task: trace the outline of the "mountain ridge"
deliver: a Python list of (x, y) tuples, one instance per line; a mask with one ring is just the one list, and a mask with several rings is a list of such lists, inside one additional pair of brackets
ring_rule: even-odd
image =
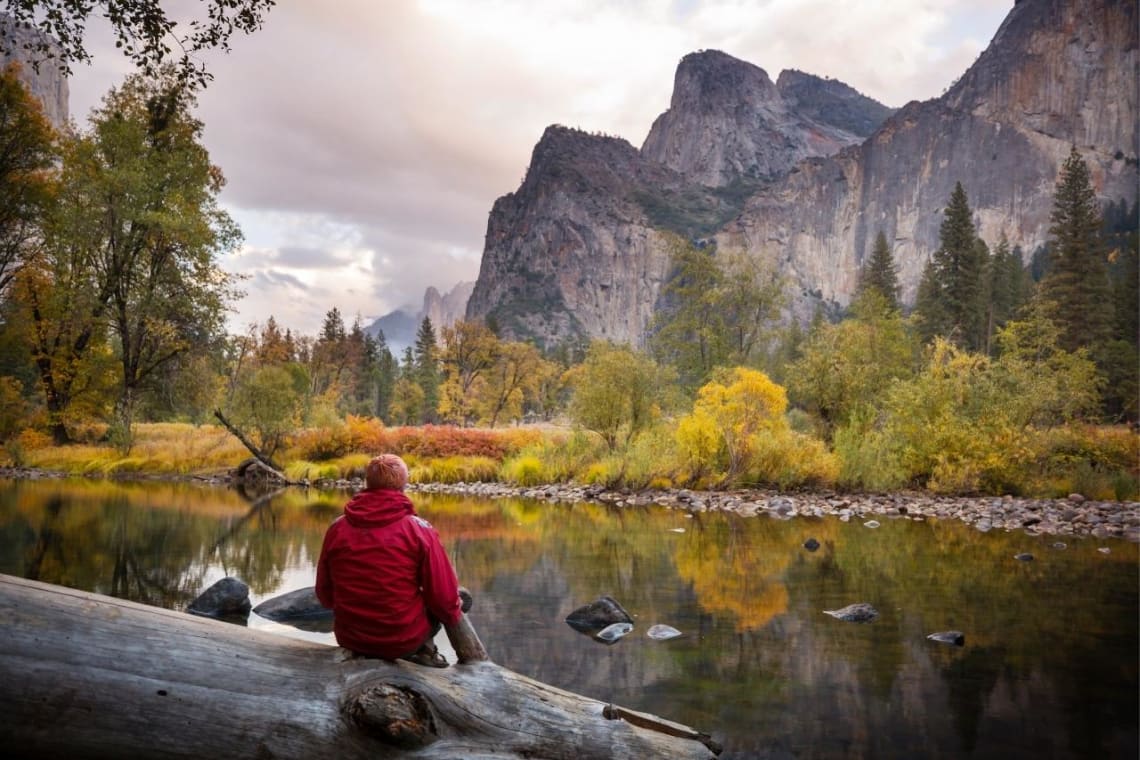
[[(1136, 5), (1105, 0), (1021, 0), (1007, 15), (990, 45), (942, 96), (890, 111), (865, 139), (839, 144), (837, 126), (820, 123), (822, 113), (842, 113), (843, 97), (860, 104), (858, 93), (846, 85), (796, 72), (783, 74), (784, 94), (761, 68), (714, 50), (690, 54), (679, 63), (670, 109), (657, 118), (639, 154), (624, 139), (604, 148), (583, 133), (576, 141), (580, 154), (547, 161), (551, 129), (542, 135), (521, 188), (498, 199), (490, 213), (481, 271), (468, 306), (468, 319), (494, 315), (509, 337), (532, 337), (546, 344), (581, 338), (606, 338), (641, 345), (669, 266), (669, 232), (771, 261), (791, 283), (791, 317), (806, 319), (819, 307), (840, 308), (854, 294), (859, 268), (880, 229), (892, 241), (905, 299), (912, 300), (923, 266), (937, 246), (942, 209), (956, 181), (965, 185), (981, 236), (993, 245), (1003, 233), (1027, 255), (1045, 241), (1056, 173), (1073, 143), (1083, 151), (1101, 199), (1136, 201), (1137, 173), (1136, 86)], [(803, 84), (830, 89), (830, 100), (803, 96)], [(746, 123), (743, 132), (725, 125)]]

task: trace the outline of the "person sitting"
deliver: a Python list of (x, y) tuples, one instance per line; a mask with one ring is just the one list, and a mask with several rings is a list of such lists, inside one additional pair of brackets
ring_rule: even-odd
[(326, 531), (317, 568), (315, 592), (321, 604), (334, 611), (334, 634), (339, 645), (361, 656), (406, 660), (435, 667), (447, 667), (448, 663), (432, 642), (441, 625), (456, 625), (462, 614), (457, 575), (434, 528), (417, 514), (404, 489), (408, 480), (408, 468), (399, 456), (387, 454), (373, 458), (366, 467), (366, 488), (347, 501), (343, 513)]

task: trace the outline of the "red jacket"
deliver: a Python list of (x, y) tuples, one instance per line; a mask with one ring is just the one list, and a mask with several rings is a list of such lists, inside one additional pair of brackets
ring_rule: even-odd
[(393, 659), (413, 653), (430, 636), (432, 625), (429, 614), (446, 626), (458, 622), (461, 612), (456, 573), (441, 544), (439, 536), (429, 523), (417, 516), (410, 500), (399, 490), (363, 490), (345, 505), (344, 516), (335, 520), (326, 533), (318, 563), (315, 590), (321, 604), (334, 611), (334, 632), (339, 645), (358, 653)]

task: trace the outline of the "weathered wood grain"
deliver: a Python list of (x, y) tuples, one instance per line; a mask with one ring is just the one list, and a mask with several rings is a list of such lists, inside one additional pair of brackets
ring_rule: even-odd
[(439, 670), (403, 662), (350, 658), (344, 650), (86, 592), (0, 575), (0, 746), (20, 757), (118, 758), (534, 758), (712, 758), (713, 754), (703, 743), (603, 718), (603, 703), (541, 683), (474, 656), (466, 663)]

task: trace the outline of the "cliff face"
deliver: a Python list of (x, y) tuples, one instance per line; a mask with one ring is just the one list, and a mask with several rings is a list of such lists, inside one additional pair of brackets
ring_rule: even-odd
[(643, 157), (673, 169), (690, 180), (710, 186), (723, 186), (739, 180), (760, 180), (784, 174), (803, 157), (831, 155), (843, 147), (861, 142), (888, 113), (889, 109), (839, 83), (831, 89), (824, 80), (797, 72), (783, 72), (780, 86), (772, 82), (764, 70), (715, 50), (685, 55), (677, 69), (670, 108), (655, 121), (641, 150)]
[(570, 337), (589, 336), (638, 343), (652, 313), (656, 295), (670, 262), (663, 232), (653, 229), (638, 196), (644, 192), (676, 190), (685, 184), (681, 177), (667, 168), (644, 161), (636, 149), (624, 140), (553, 126), (548, 128), (534, 149), (530, 166), (520, 189), (497, 200), (490, 215), (480, 273), (466, 311), (469, 318), (493, 317), (505, 336), (534, 336), (547, 343)]
[(41, 60), (38, 73), (32, 63), (44, 56), (36, 51), (36, 47), (43, 44), (44, 37), (37, 31), (18, 26), (12, 22), (7, 14), (0, 13), (0, 69), (14, 62), (20, 66), (20, 78), (31, 93), (41, 102), (45, 115), (56, 129), (66, 126), (69, 112), (69, 92), (67, 78), (53, 60)]
[(943, 98), (908, 105), (888, 119), (868, 140), (831, 158), (801, 163), (787, 176), (751, 197), (740, 217), (717, 234), (719, 244), (779, 259), (800, 292), (796, 312), (806, 317), (819, 299), (845, 304), (853, 293), (859, 268), (879, 229), (891, 240), (906, 300), (913, 300), (923, 266), (937, 247), (942, 210), (956, 182), (963, 182), (982, 238), (993, 246), (1003, 233), (1027, 255), (1047, 240), (1053, 193), (1060, 166), (1075, 143), (1089, 165), (1099, 197), (1104, 200), (1137, 199), (1136, 154), (1137, 17), (1135, 4), (1092, 0), (1025, 0), (1013, 8), (989, 47)]
[(982, 238), (993, 246), (1003, 233), (1027, 255), (1047, 240), (1055, 178), (1072, 144), (1084, 154), (1101, 200), (1137, 200), (1137, 85), (1137, 6), (1120, 0), (1020, 0), (1010, 12), (989, 47), (942, 98), (909, 104), (893, 114), (845, 85), (798, 72), (784, 72), (775, 85), (760, 68), (713, 51), (686, 56), (679, 65), (670, 110), (657, 119), (640, 153), (626, 142), (551, 127), (541, 139), (520, 190), (498, 199), (491, 213), (481, 271), (467, 310), (471, 319), (493, 314), (509, 336), (536, 336), (548, 343), (572, 337), (601, 337), (641, 344), (669, 264), (669, 233), (717, 241), (719, 250), (741, 250), (776, 262), (792, 284), (793, 313), (806, 319), (818, 304), (844, 305), (853, 294), (859, 268), (880, 229), (891, 242), (906, 300), (912, 300), (924, 265), (937, 247), (942, 211), (956, 182), (963, 182)]

